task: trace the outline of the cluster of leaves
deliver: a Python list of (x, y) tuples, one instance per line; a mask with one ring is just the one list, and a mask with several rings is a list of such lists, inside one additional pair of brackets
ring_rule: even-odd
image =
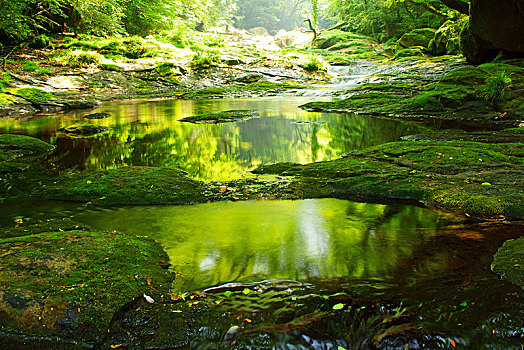
[(87, 0), (82, 1), (74, 0), (18, 0), (16, 1), (3, 1), (0, 7), (0, 43), (15, 44), (38, 36), (44, 33), (56, 33), (66, 31), (72, 31), (98, 35), (130, 34), (135, 35), (146, 35), (155, 31), (172, 28), (181, 21), (191, 26), (202, 23), (208, 26), (212, 25), (222, 18), (230, 18), (232, 13), (236, 8), (234, 0), (211, 0), (203, 2), (196, 0)]

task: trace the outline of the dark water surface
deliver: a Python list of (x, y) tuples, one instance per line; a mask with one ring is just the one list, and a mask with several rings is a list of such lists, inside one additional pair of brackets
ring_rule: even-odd
[[(363, 116), (304, 112), (296, 107), (314, 98), (278, 97), (258, 98), (258, 99), (122, 101), (106, 104), (97, 110), (45, 116), (37, 116), (22, 120), (16, 119), (0, 119), (0, 133), (18, 133), (36, 137), (57, 145), (57, 150), (51, 160), (60, 168), (74, 168), (80, 170), (92, 170), (134, 165), (139, 166), (176, 167), (184, 170), (197, 179), (208, 180), (226, 180), (250, 175), (245, 173), (260, 164), (279, 162), (291, 162), (306, 163), (334, 159), (352, 150), (399, 140), (401, 136), (418, 133), (424, 128), (420, 125)], [(235, 123), (198, 125), (180, 122), (181, 118), (198, 114), (224, 111), (233, 109), (246, 109), (260, 112), (260, 118)], [(90, 123), (112, 128), (108, 132), (87, 138), (70, 137), (56, 130), (77, 123)], [(100, 120), (87, 120), (82, 117), (93, 112), (108, 112), (113, 114), (111, 118)]]

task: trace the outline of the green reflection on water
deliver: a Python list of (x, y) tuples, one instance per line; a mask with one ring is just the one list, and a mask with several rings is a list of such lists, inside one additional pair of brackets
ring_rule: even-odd
[[(34, 136), (57, 145), (57, 149), (51, 161), (61, 168), (76, 168), (80, 170), (92, 170), (110, 168), (126, 165), (172, 167), (181, 168), (197, 179), (210, 180), (225, 180), (247, 176), (245, 172), (262, 163), (283, 162), (293, 162), (306, 163), (337, 158), (352, 150), (397, 140), (404, 135), (420, 132), (420, 126), (363, 116), (313, 113), (302, 111), (296, 107), (309, 100), (305, 98), (268, 98), (224, 100), (180, 100), (134, 101), (110, 103), (97, 110), (47, 116), (39, 116), (27, 119), (0, 119), (0, 133), (19, 133)], [(231, 109), (246, 109), (259, 111), (261, 118), (235, 123), (211, 125), (196, 125), (179, 122), (181, 118), (197, 114), (216, 112)], [(71, 138), (56, 132), (58, 128), (85, 121), (82, 117), (87, 114), (101, 111), (113, 113), (113, 117), (89, 122), (112, 128), (109, 132), (89, 138)]]
[(214, 203), (191, 206), (159, 207), (138, 207), (82, 213), (75, 218), (95, 228), (120, 230), (138, 234), (146, 234), (163, 244), (169, 255), (175, 270), (183, 273), (186, 279), (182, 288), (191, 290), (231, 281), (249, 281), (273, 278), (291, 279), (301, 281), (340, 278), (387, 278), (391, 276), (403, 259), (410, 258), (414, 250), (436, 233), (437, 229), (445, 224), (452, 216), (410, 206), (392, 206), (358, 203), (332, 199), (284, 201), (258, 201), (227, 203)]

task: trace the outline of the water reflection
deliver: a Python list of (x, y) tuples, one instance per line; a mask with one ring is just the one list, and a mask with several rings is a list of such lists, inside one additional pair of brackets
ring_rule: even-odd
[[(199, 100), (193, 101), (181, 100), (135, 101), (110, 103), (97, 110), (46, 116), (40, 116), (24, 119), (0, 119), (0, 133), (18, 133), (34, 136), (57, 145), (57, 150), (52, 158), (53, 163), (62, 168), (75, 168), (79, 170), (89, 170), (111, 168), (125, 165), (175, 167), (183, 169), (198, 179), (211, 180), (224, 180), (243, 177), (247, 171), (262, 163), (281, 162), (293, 162), (306, 163), (334, 159), (352, 150), (397, 140), (404, 135), (420, 132), (420, 126), (363, 116), (313, 113), (300, 110), (296, 106), (309, 101), (305, 98), (267, 98), (228, 100)], [(197, 125), (182, 123), (177, 120), (191, 115), (222, 111), (232, 109), (247, 109), (259, 111), (261, 118), (236, 123), (211, 125)], [(113, 117), (102, 120), (92, 120), (88, 122), (110, 127), (112, 131), (89, 138), (72, 138), (56, 132), (58, 128), (85, 121), (82, 116), (94, 112), (111, 112)]]
[(317, 200), (285, 201), (262, 201), (227, 203), (215, 203), (191, 206), (163, 207), (138, 207), (81, 213), (76, 219), (96, 228), (120, 230), (128, 232), (147, 235), (162, 243), (169, 255), (176, 270), (184, 272), (185, 280), (184, 289), (195, 289), (232, 281), (251, 281), (270, 278), (279, 278), (303, 281), (339, 278), (389, 278), (403, 260), (412, 256), (414, 250), (434, 235), (437, 230), (453, 218), (449, 215), (414, 207), (356, 203), (333, 199)]

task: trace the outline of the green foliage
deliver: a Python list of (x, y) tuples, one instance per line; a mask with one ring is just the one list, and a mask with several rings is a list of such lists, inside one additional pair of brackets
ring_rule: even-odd
[(383, 42), (391, 38), (399, 39), (405, 33), (409, 32), (414, 29), (425, 27), (437, 29), (445, 19), (451, 18), (457, 16), (457, 11), (448, 11), (448, 8), (437, 1), (416, 0), (416, 1), (393, 0), (389, 1), (377, 0), (359, 1), (361, 0), (331, 0), (328, 9), (328, 15), (336, 18), (341, 22), (347, 23), (343, 29), (363, 34), (370, 35)]
[(102, 57), (99, 53), (92, 51), (75, 50), (66, 53), (65, 56), (58, 58), (58, 63), (68, 66), (75, 67), (87, 67), (99, 65), (101, 63)]
[(73, 0), (19, 0), (15, 1), (3, 1), (0, 7), (0, 42), (17, 43), (30, 39), (35, 38), (31, 44), (39, 49), (48, 46), (49, 42), (48, 37), (39, 35), (61, 32), (66, 28), (79, 32), (100, 36), (121, 34), (146, 35), (156, 31), (172, 28), (178, 23), (182, 21), (192, 25), (203, 21), (207, 25), (213, 25), (222, 19), (230, 19), (232, 11), (236, 9), (235, 2), (231, 0), (212, 0), (205, 2), (194, 0), (148, 0), (87, 0), (83, 1)]
[(5, 72), (2, 72), (0, 75), (0, 93), (5, 91), (4, 85), (10, 82), (11, 81), (11, 77), (9, 73)]
[(320, 58), (314, 55), (309, 55), (305, 57), (304, 57), (300, 63), (299, 65), (304, 69), (307, 71), (314, 72), (312, 71), (326, 70), (326, 66), (324, 61)]
[(481, 94), (482, 98), (488, 103), (495, 104), (504, 100), (507, 95), (510, 86), (512, 82), (511, 78), (507, 75), (505, 71), (499, 71), (492, 76), (487, 78), (485, 82), (485, 87)]
[(25, 71), (36, 71), (39, 67), (39, 65), (37, 63), (29, 61), (25, 61), (22, 66), (22, 70)]
[(50, 70), (49, 69), (44, 67), (45, 68), (40, 68), (35, 71), (35, 75), (39, 76), (49, 74), (50, 72)]
[(310, 0), (295, 0), (291, 2), (287, 0), (237, 0), (238, 8), (235, 14), (235, 26), (244, 29), (249, 29), (255, 27), (263, 27), (273, 34), (281, 29), (292, 30), (296, 27), (305, 25), (302, 22), (307, 18), (311, 17), (311, 6), (312, 4)]
[(216, 51), (208, 50), (198, 50), (193, 57), (191, 64), (194, 68), (206, 68), (211, 66), (219, 61), (219, 57), (217, 52)]

